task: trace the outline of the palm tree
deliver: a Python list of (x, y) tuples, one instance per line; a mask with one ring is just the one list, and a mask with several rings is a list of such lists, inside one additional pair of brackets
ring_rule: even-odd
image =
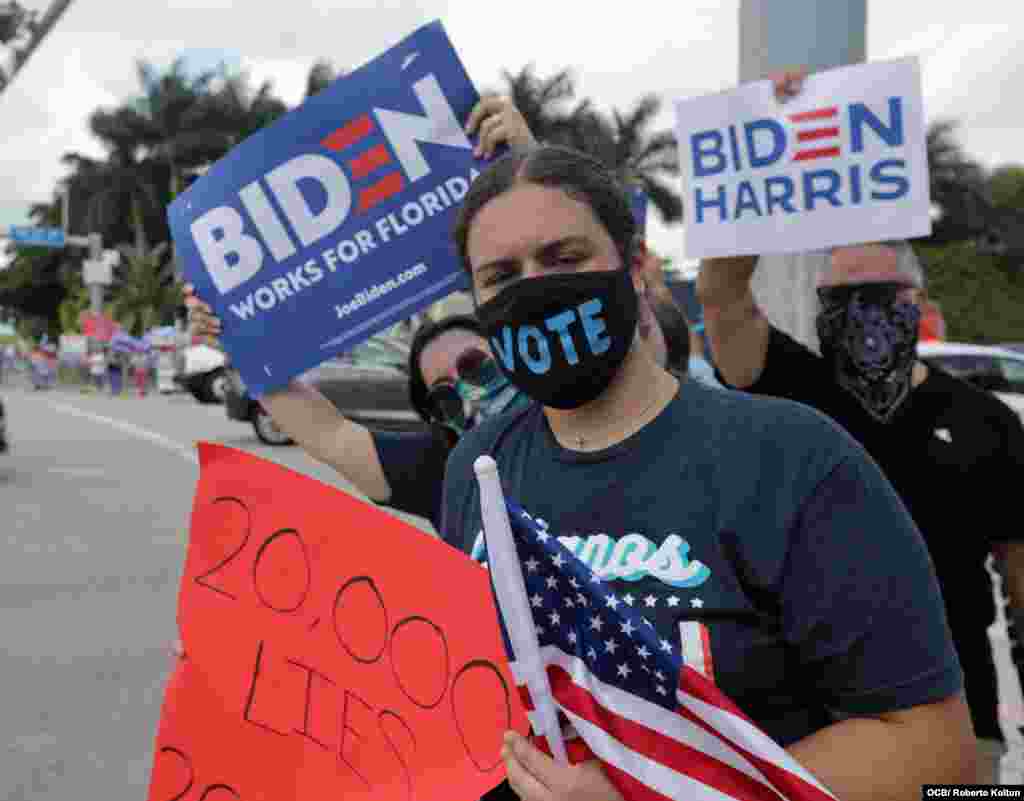
[(161, 190), (167, 173), (151, 160), (136, 161), (132, 155), (114, 151), (106, 160), (98, 160), (73, 152), (64, 154), (61, 161), (72, 169), (65, 182), (71, 193), (72, 222), (69, 230), (81, 233), (101, 233), (105, 242), (121, 242), (133, 239), (137, 248), (145, 249), (152, 233), (162, 240), (167, 237), (165, 213), (166, 196)]
[(220, 76), (220, 86), (205, 97), (203, 118), (212, 129), (226, 134), (230, 146), (237, 144), (260, 129), (272, 123), (288, 111), (287, 105), (273, 94), (273, 85), (271, 81), (266, 81), (256, 89), (251, 86), (249, 73), (243, 72), (230, 74), (222, 70)]
[(112, 110), (101, 109), (93, 114), (92, 127), (104, 130), (109, 140), (118, 142), (123, 149), (166, 165), (169, 173), (168, 192), (172, 199), (182, 189), (186, 171), (208, 164), (224, 155), (234, 143), (233, 131), (225, 126), (220, 109), (209, 100), (212, 82), (218, 76), (213, 72), (205, 72), (195, 78), (186, 74), (183, 59), (179, 58), (162, 74), (144, 60), (137, 63), (138, 76), (143, 92), (139, 98)]
[(593, 156), (611, 169), (625, 185), (641, 187), (666, 224), (682, 220), (683, 209), (680, 195), (661, 178), (678, 176), (680, 172), (675, 136), (670, 129), (650, 134), (646, 131), (660, 109), (660, 99), (653, 94), (641, 98), (628, 113), (613, 110), (610, 116), (603, 115), (587, 101), (583, 101), (567, 116), (553, 122), (549, 141), (571, 147)]
[(978, 163), (969, 158), (955, 136), (957, 122), (950, 120), (939, 120), (929, 126), (926, 136), (931, 198), (933, 204), (938, 208), (940, 215), (933, 226), (932, 239), (937, 242), (947, 242), (971, 239), (984, 234), (992, 217), (992, 205), (987, 195), (984, 171)]
[(304, 97), (307, 99), (328, 87), (339, 75), (339, 73), (328, 59), (319, 59), (313, 64), (307, 77), (306, 86)]
[(67, 297), (59, 304), (57, 311), (61, 332), (66, 333), (80, 333), (80, 322), (82, 313), (89, 310), (90, 306), (89, 291), (82, 282), (80, 274), (70, 277)]
[(151, 250), (139, 250), (131, 246), (123, 245), (118, 248), (122, 256), (114, 287), (115, 295), (112, 306), (115, 318), (132, 336), (140, 336), (147, 330), (168, 320), (180, 303), (181, 289), (173, 274), (173, 264), (166, 259), (169, 244), (164, 241)]
[(574, 99), (575, 88), (571, 70), (563, 69), (546, 78), (537, 76), (533, 64), (528, 64), (517, 73), (503, 72), (507, 94), (523, 116), (530, 130), (539, 141), (571, 147), (593, 156), (615, 172), (624, 183), (641, 187), (666, 222), (676, 222), (682, 219), (682, 204), (679, 194), (661, 178), (678, 176), (680, 172), (675, 137), (670, 130), (653, 133), (647, 131), (660, 109), (660, 99), (654, 95), (643, 96), (627, 114), (614, 109), (610, 117), (597, 111), (589, 99), (584, 99), (570, 109), (569, 104)]
[(661, 102), (656, 95), (648, 95), (641, 98), (630, 112), (624, 115), (616, 110), (612, 112), (615, 124), (616, 158), (614, 167), (626, 183), (640, 186), (666, 223), (679, 222), (683, 215), (682, 201), (678, 193), (661, 179), (663, 175), (676, 179), (680, 173), (679, 157), (674, 134), (670, 129), (648, 134), (646, 130), (660, 110)]
[(566, 107), (575, 94), (575, 88), (571, 70), (563, 69), (546, 78), (537, 77), (534, 65), (529, 63), (514, 74), (506, 70), (501, 74), (506, 85), (505, 92), (523, 116), (530, 130), (538, 141), (548, 142), (562, 130), (568, 117), (573, 115)]

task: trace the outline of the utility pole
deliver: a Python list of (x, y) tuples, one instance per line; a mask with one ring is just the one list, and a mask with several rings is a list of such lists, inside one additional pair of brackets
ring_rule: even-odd
[[(68, 8), (74, 0), (54, 0), (38, 22), (24, 11), (18, 3), (12, 2), (0, 6), (0, 25), (7, 20), (19, 27), (24, 19), (23, 29), (30, 34), (28, 42), (21, 46), (12, 48), (13, 57), (9, 68), (0, 66), (0, 94), (4, 91), (52, 29), (55, 24)], [(21, 33), (15, 29), (14, 34)]]
[[(772, 72), (804, 66), (813, 72), (866, 61), (867, 0), (741, 0), (739, 18), (739, 75), (741, 83), (763, 80)], [(818, 274), (827, 267), (827, 255), (822, 253), (766, 255), (760, 259), (752, 285), (759, 305), (773, 324), (807, 346), (817, 350), (819, 346), (814, 320), (817, 304), (815, 285)]]
[(70, 235), (70, 187), (65, 184), (60, 188), (62, 227), (65, 233), (65, 242), (70, 245), (88, 248), (88, 257), (83, 266), (83, 279), (89, 291), (91, 313), (97, 317), (103, 313), (104, 287), (110, 283), (109, 269), (118, 262), (116, 250), (104, 254), (102, 237), (101, 233), (91, 233), (86, 236)]

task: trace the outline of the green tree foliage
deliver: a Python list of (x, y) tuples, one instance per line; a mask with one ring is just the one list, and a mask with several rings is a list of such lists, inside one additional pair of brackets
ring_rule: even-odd
[[(69, 256), (67, 252), (55, 249), (35, 247), (15, 249), (13, 245), (9, 245), (9, 252), (14, 257), (7, 269), (0, 273), (0, 306), (17, 310), (20, 316), (38, 318), (44, 321), (51, 321), (56, 330), (55, 310), (65, 296), (66, 290), (63, 279), (63, 271)], [(30, 210), (29, 217), (34, 224), (42, 226), (58, 226), (60, 219), (59, 204), (37, 204)]]
[(150, 328), (172, 322), (175, 307), (181, 303), (182, 287), (174, 278), (173, 267), (166, 259), (169, 244), (165, 242), (150, 250), (139, 250), (131, 246), (123, 245), (119, 248), (122, 259), (113, 289), (113, 299), (112, 306), (114, 317), (130, 335), (138, 337)]
[(993, 203), (997, 208), (1014, 210), (1024, 212), (1024, 166), (1014, 164), (1001, 167), (994, 170), (988, 181), (990, 195)]
[(661, 108), (659, 97), (652, 95), (642, 96), (627, 113), (614, 109), (609, 116), (598, 111), (588, 99), (569, 107), (576, 91), (571, 71), (564, 69), (546, 78), (539, 77), (532, 65), (527, 65), (517, 73), (505, 72), (506, 93), (519, 109), (533, 134), (540, 141), (572, 147), (595, 157), (616, 173), (623, 182), (641, 186), (665, 222), (676, 222), (682, 219), (682, 203), (678, 191), (664, 178), (676, 178), (680, 172), (674, 134), (669, 130), (651, 133), (649, 129)]
[(929, 295), (939, 303), (946, 322), (948, 340), (957, 342), (988, 343), (1024, 342), (1024, 274), (1008, 271), (1000, 258), (979, 254), (973, 242), (961, 242), (943, 246), (921, 246), (917, 249), (927, 271)]
[(326, 88), (340, 75), (331, 62), (326, 59), (320, 59), (315, 62), (311, 68), (307, 76), (306, 86), (304, 97), (308, 99)]

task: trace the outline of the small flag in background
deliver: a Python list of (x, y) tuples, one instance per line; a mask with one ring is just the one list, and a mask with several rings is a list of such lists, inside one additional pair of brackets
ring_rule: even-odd
[[(741, 712), (714, 684), (706, 640), (685, 646), (659, 637), (654, 627), (638, 610), (622, 602), (611, 588), (517, 505), (503, 498), (494, 460), (484, 455), (475, 465), (481, 492), (481, 505), (491, 575), (510, 665), (536, 733), (551, 732), (550, 712), (535, 722), (535, 710), (556, 707), (593, 754), (602, 761), (609, 778), (630, 801), (665, 799), (739, 799), (743, 801), (835, 801), (834, 796)], [(510, 605), (508, 586), (518, 584), (521, 577), (527, 604)], [(701, 629), (685, 623), (679, 634), (691, 637)], [(537, 682), (537, 666), (543, 667), (547, 682)], [(516, 614), (510, 606), (527, 607), (529, 612)], [(514, 550), (501, 540), (510, 536)]]

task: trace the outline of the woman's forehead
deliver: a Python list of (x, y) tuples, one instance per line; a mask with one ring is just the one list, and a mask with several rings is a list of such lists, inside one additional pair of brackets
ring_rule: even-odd
[(424, 365), (429, 361), (433, 362), (439, 359), (449, 359), (453, 362), (467, 347), (479, 347), (487, 350), (486, 340), (480, 335), (468, 329), (456, 328), (444, 332), (429, 342), (421, 353), (421, 361)]
[(471, 263), (475, 267), (494, 260), (521, 256), (547, 244), (567, 238), (593, 238), (604, 230), (588, 205), (571, 197), (562, 189), (521, 182), (487, 202), (476, 215), (470, 227), (467, 248)]
[(911, 286), (915, 283), (900, 268), (898, 255), (892, 248), (876, 244), (836, 248), (832, 253), (827, 270), (819, 277), (818, 285), (824, 288), (848, 284), (867, 283), (899, 283)]

